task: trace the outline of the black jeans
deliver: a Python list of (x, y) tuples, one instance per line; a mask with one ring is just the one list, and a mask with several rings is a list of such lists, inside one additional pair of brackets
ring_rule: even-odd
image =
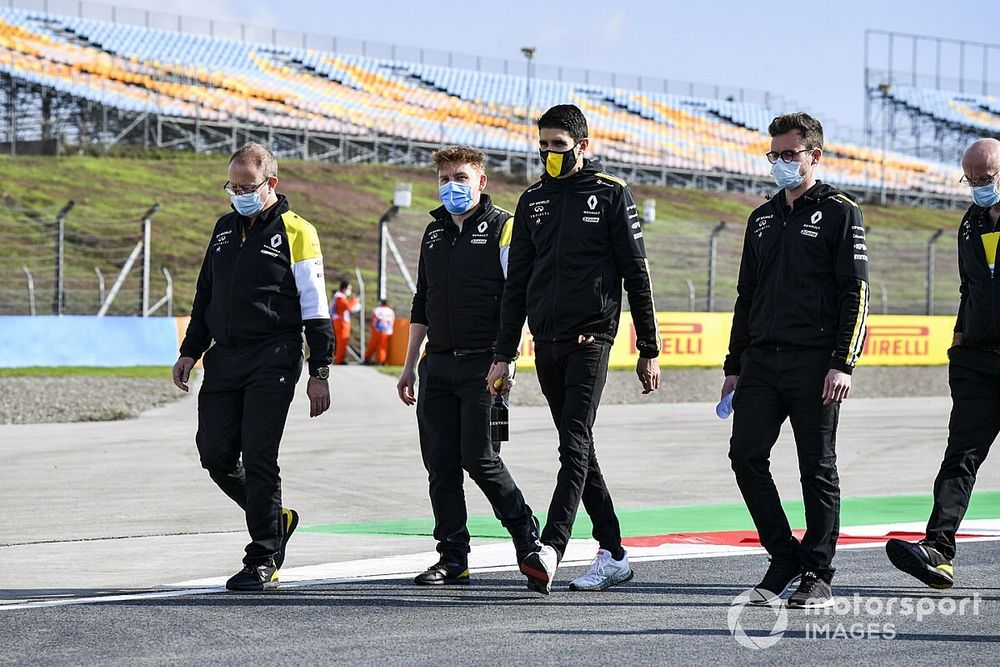
[(492, 355), (488, 353), (454, 356), (450, 353), (428, 353), (418, 365), (419, 385), (416, 410), (423, 463), (428, 473), (430, 502), (435, 519), (434, 537), (438, 542), (437, 550), (443, 557), (458, 563), (466, 563), (470, 549), (464, 488), (464, 471), (478, 485), (492, 506), (494, 513), (511, 535), (519, 558), (535, 548), (531, 510), (500, 456), (500, 443), (491, 442), (489, 427), (491, 396), (486, 387), (486, 377), (492, 362)]
[(199, 393), (198, 406), (199, 425), (196, 440), (202, 465), (223, 492), (244, 509), (251, 541), (246, 547), (245, 564), (262, 563), (278, 552), (282, 535), (280, 479), (278, 461), (278, 450), (295, 386), (302, 370), (302, 347), (298, 341), (279, 341), (247, 348), (215, 345), (204, 356), (204, 379)]
[[(829, 370), (830, 350), (777, 350), (752, 347), (743, 355), (741, 374), (733, 402), (734, 422), (729, 455), (738, 485), (757, 529), (761, 543), (771, 556), (799, 558), (804, 568), (828, 575), (834, 574), (832, 564), (839, 532), (840, 494), (835, 449), (840, 405), (823, 406), (822, 396), (825, 377)], [(795, 438), (805, 511), (806, 531), (801, 544), (794, 538), (769, 469), (770, 454), (786, 417), (790, 420)]]
[(610, 344), (602, 342), (583, 344), (572, 341), (545, 342), (535, 341), (535, 363), (539, 384), (548, 404), (559, 435), (559, 455), (560, 467), (541, 541), (555, 549), (561, 559), (566, 549), (581, 500), (593, 524), (593, 536), (602, 548), (614, 553), (621, 549), (620, 525), (608, 490), (596, 457), (592, 429), (607, 376)]
[(953, 559), (956, 552), (955, 535), (966, 512), (978, 471), (1000, 431), (1000, 354), (958, 345), (949, 351), (949, 381), (953, 403), (950, 419), (947, 449), (934, 485), (934, 504), (927, 528), (927, 540), (948, 559)]

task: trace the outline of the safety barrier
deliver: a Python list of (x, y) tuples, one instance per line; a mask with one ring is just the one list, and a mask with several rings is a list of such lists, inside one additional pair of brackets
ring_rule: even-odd
[[(0, 367), (172, 365), (176, 359), (178, 346), (186, 328), (188, 318), (55, 316), (35, 317), (0, 317)], [(911, 366), (947, 364), (947, 349), (951, 345), (954, 316), (873, 315), (868, 320), (868, 335), (860, 364)], [(660, 362), (662, 366), (695, 367), (720, 367), (727, 351), (732, 315), (725, 313), (671, 313), (658, 313), (662, 352)], [(609, 363), (614, 368), (632, 367), (638, 357), (630, 314), (625, 311)], [(407, 322), (397, 320), (396, 332), (391, 341), (390, 363), (400, 363), (405, 352)], [(526, 327), (517, 364), (522, 368), (534, 365), (534, 343)]]
[[(868, 334), (860, 365), (911, 366), (944, 365), (948, 363), (947, 352), (952, 340), (955, 318), (950, 316), (871, 315), (868, 320)], [(661, 344), (660, 366), (691, 367), (720, 367), (727, 353), (732, 315), (727, 313), (681, 313), (658, 313)], [(633, 367), (638, 357), (630, 313), (625, 312), (610, 357), (609, 365), (614, 368)], [(520, 350), (518, 366), (530, 368), (534, 365), (534, 343), (526, 327)]]

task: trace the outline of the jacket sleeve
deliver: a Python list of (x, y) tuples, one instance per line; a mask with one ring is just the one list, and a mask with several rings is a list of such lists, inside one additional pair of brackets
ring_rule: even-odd
[(748, 219), (744, 239), (737, 286), (737, 298), (735, 303), (728, 352), (724, 362), (724, 375), (741, 375), (741, 357), (749, 345), (750, 340), (749, 329), (749, 316), (758, 282), (758, 271), (757, 262), (750, 241), (750, 223)]
[(313, 226), (303, 220), (299, 219), (294, 221), (286, 221), (286, 232), (289, 236), (291, 268), (299, 295), (300, 310), (309, 352), (308, 366), (311, 375), (318, 368), (332, 364), (333, 340), (333, 333), (328, 320), (329, 305), (326, 293), (323, 261), (318, 234)]
[(961, 249), (961, 229), (960, 227), (959, 238), (958, 265), (960, 280), (960, 301), (954, 329), (954, 333), (962, 333), (964, 336), (965, 326), (965, 314), (967, 305), (969, 288), (968, 285), (968, 276), (965, 269)]
[(623, 278), (636, 335), (636, 345), (641, 358), (655, 358), (660, 355), (661, 345), (641, 223), (631, 191), (627, 186), (622, 186), (618, 196), (611, 224), (612, 247), (618, 269)]
[(869, 267), (866, 237), (861, 210), (854, 202), (848, 201), (849, 205), (838, 241), (836, 260), (836, 274), (839, 314), (835, 349), (829, 367), (850, 374), (863, 351), (867, 330), (866, 324), (869, 311)]
[(495, 360), (508, 362), (516, 359), (527, 311), (526, 298), (527, 286), (533, 271), (535, 251), (524, 208), (522, 195), (515, 210), (507, 259), (507, 276), (501, 300), (499, 329), (497, 335)]
[[(212, 288), (211, 254), (212, 242), (209, 243), (196, 283), (196, 290), (188, 326), (179, 351), (181, 357), (189, 357), (197, 361), (209, 347), (212, 339), (207, 320), (207, 310), (211, 300)], [(213, 232), (213, 242), (215, 237)]]
[(413, 297), (410, 316), (411, 324), (418, 324), (426, 326), (428, 323), (426, 311), (427, 293), (427, 283), (423, 251), (423, 244), (421, 244), (421, 250), (418, 261), (418, 273), (416, 285), (416, 290)]

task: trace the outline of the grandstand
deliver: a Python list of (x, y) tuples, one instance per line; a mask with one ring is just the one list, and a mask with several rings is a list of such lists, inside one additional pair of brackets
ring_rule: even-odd
[(966, 146), (976, 138), (987, 136), (1000, 138), (1000, 79), (994, 74), (1000, 70), (1000, 45), (870, 29), (866, 32), (865, 85), (866, 92), (865, 131), (869, 145), (884, 146), (888, 152), (900, 152), (917, 158), (949, 163), (957, 162)]
[[(524, 128), (532, 112), (557, 103), (574, 102), (591, 117), (593, 152), (631, 180), (725, 190), (767, 192), (772, 186), (767, 162), (761, 156), (768, 149), (767, 123), (782, 110), (771, 105), (771, 97), (753, 101), (542, 78), (531, 81), (525, 76), (301, 47), (291, 47), (9, 8), (0, 10), (0, 97), (6, 105), (0, 125), (6, 151), (55, 152), (73, 146), (106, 148), (120, 144), (226, 153), (250, 137), (268, 142), (282, 157), (424, 165), (431, 150), (444, 143), (470, 144), (486, 150), (497, 168), (523, 174), (526, 160), (534, 160), (535, 146)], [(894, 201), (925, 206), (955, 206), (965, 196), (954, 161), (871, 148), (833, 137), (827, 142), (824, 178), (864, 197), (879, 191)], [(1000, 118), (986, 110), (983, 123)]]

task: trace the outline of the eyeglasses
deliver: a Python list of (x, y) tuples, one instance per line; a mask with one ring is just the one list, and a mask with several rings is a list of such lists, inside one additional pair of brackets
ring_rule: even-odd
[(992, 184), (997, 177), (998, 174), (1000, 174), (1000, 170), (990, 175), (974, 179), (970, 179), (967, 175), (963, 175), (960, 180), (960, 183), (972, 187), (980, 187)]
[(779, 158), (786, 163), (790, 163), (796, 161), (795, 158), (798, 154), (811, 152), (814, 149), (809, 148), (797, 151), (788, 150), (780, 152), (771, 151), (765, 154), (765, 156), (771, 164), (775, 164)]
[(230, 195), (233, 196), (254, 193), (263, 185), (267, 183), (269, 179), (265, 178), (262, 182), (250, 187), (240, 187), (234, 186), (227, 181), (224, 186), (224, 190)]

